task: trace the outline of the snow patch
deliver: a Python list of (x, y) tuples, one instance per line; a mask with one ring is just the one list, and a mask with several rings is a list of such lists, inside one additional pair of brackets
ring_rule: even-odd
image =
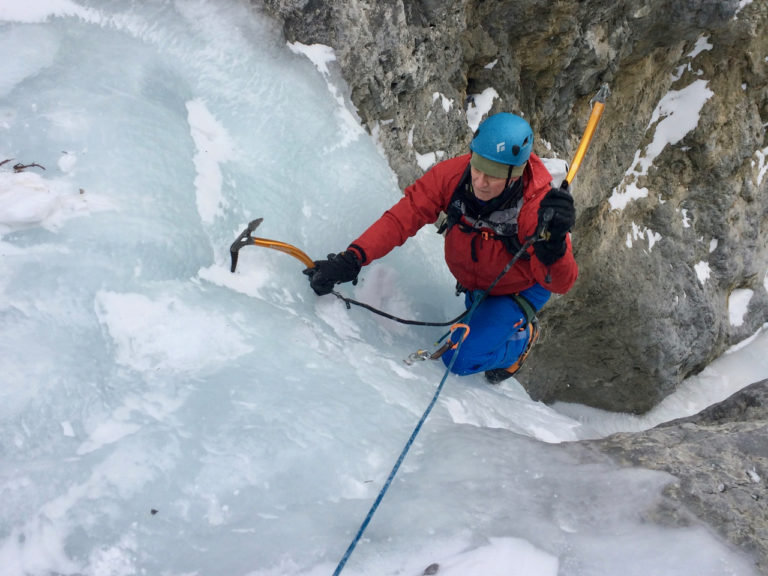
[(444, 158), (445, 152), (440, 150), (439, 151), (431, 152), (424, 154), (420, 154), (414, 151), (416, 158), (418, 164), (422, 171), (426, 171), (432, 166), (440, 160)]
[(481, 574), (485, 576), (528, 576), (534, 574), (538, 576), (557, 576), (559, 569), (559, 562), (557, 557), (538, 549), (526, 540), (515, 538), (489, 538), (489, 544), (467, 552), (462, 553), (439, 562), (439, 575), (444, 576), (465, 576), (469, 574)]
[(642, 239), (648, 240), (648, 251), (650, 252), (655, 244), (662, 239), (661, 235), (646, 227), (637, 225), (635, 222), (632, 222), (632, 232), (627, 234), (626, 244), (628, 248), (632, 247), (635, 241)]
[(625, 173), (623, 180), (613, 191), (609, 201), (613, 210), (623, 210), (630, 201), (648, 196), (648, 190), (637, 186), (638, 177), (647, 175), (654, 161), (663, 151), (666, 146), (677, 144), (698, 125), (701, 110), (708, 99), (715, 94), (708, 88), (708, 82), (704, 80), (697, 80), (685, 88), (668, 92), (660, 101), (653, 113), (646, 131), (655, 126), (653, 140), (642, 151), (638, 150), (630, 167)]
[(556, 158), (540, 158), (552, 176), (552, 186), (559, 186), (568, 174), (568, 163), (564, 160)]
[(728, 300), (728, 311), (730, 324), (735, 327), (743, 326), (748, 310), (749, 303), (754, 295), (754, 291), (750, 289), (735, 289), (730, 293)]
[(196, 191), (197, 209), (203, 223), (209, 225), (213, 223), (214, 219), (222, 214), (225, 202), (222, 192), (222, 183), (223, 179), (220, 165), (233, 159), (235, 147), (226, 130), (210, 112), (202, 100), (196, 99), (186, 103), (190, 132), (197, 151), (193, 159), (196, 172), (194, 183)]
[(101, 291), (95, 297), (95, 306), (97, 317), (113, 341), (116, 362), (141, 372), (168, 371), (176, 373), (194, 373), (211, 366), (219, 365), (250, 352), (252, 348), (228, 318), (223, 318), (210, 310), (191, 308), (176, 297), (150, 298), (144, 294)]
[(686, 209), (681, 209), (682, 219), (682, 224), (684, 228), (689, 228), (691, 224), (690, 223), (690, 219), (688, 215), (688, 210)]
[(335, 115), (339, 123), (341, 134), (340, 142), (331, 149), (344, 148), (359, 139), (365, 132), (353, 107), (347, 101), (340, 90), (333, 81), (331, 72), (328, 66), (330, 62), (336, 61), (335, 53), (332, 47), (320, 44), (307, 45), (300, 42), (290, 42), (286, 45), (295, 54), (303, 55), (309, 59), (320, 73), (325, 81), (327, 89), (337, 104)]
[(439, 99), (441, 100), (441, 104), (443, 109), (445, 113), (448, 113), (451, 109), (453, 105), (453, 99), (448, 98), (440, 92), (434, 92), (433, 95), (433, 103)]
[(694, 269), (697, 275), (697, 277), (702, 287), (710, 277), (711, 273), (711, 269), (708, 263), (704, 261), (701, 261), (694, 265)]
[(694, 47), (692, 51), (687, 54), (686, 57), (693, 59), (699, 54), (704, 51), (712, 50), (713, 46), (708, 40), (708, 36), (703, 35), (698, 38)]
[(499, 97), (498, 92), (493, 88), (489, 87), (479, 94), (471, 94), (469, 103), (466, 114), (468, 125), (474, 133), (485, 115), (492, 107), (494, 99)]
[(753, 0), (740, 0), (736, 11), (733, 19), (737, 19), (738, 14), (747, 6), (751, 4)]
[(630, 201), (648, 197), (650, 191), (646, 188), (639, 188), (635, 182), (631, 182), (624, 184), (620, 184), (619, 187), (615, 188), (609, 200), (612, 210), (622, 210), (628, 205)]
[(756, 168), (757, 172), (757, 185), (759, 188), (762, 184), (763, 180), (768, 172), (768, 147), (758, 150), (755, 153), (757, 160), (752, 162), (752, 166)]
[(37, 226), (56, 231), (70, 218), (87, 215), (96, 212), (114, 209), (114, 204), (104, 197), (78, 189), (67, 180), (47, 179), (40, 175), (32, 172), (0, 172), (0, 237), (13, 230)]

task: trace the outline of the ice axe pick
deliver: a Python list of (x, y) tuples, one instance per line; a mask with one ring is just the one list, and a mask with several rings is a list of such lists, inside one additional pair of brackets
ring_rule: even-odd
[(231, 272), (235, 272), (238, 260), (239, 250), (243, 247), (249, 245), (254, 245), (274, 249), (288, 254), (299, 260), (308, 268), (314, 268), (314, 261), (305, 253), (293, 245), (283, 242), (264, 238), (256, 237), (252, 235), (255, 230), (262, 222), (264, 218), (259, 218), (250, 222), (247, 227), (237, 238), (230, 247), (231, 261)]

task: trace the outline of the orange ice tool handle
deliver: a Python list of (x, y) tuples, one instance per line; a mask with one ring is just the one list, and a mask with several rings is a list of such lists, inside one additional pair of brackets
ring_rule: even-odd
[(288, 254), (299, 260), (308, 268), (313, 268), (315, 265), (313, 260), (305, 253), (301, 250), (290, 244), (279, 241), (256, 237), (251, 235), (264, 219), (259, 218), (250, 222), (247, 227), (238, 237), (233, 243), (230, 248), (231, 260), (231, 272), (235, 272), (238, 259), (239, 250), (246, 245), (254, 245), (274, 249)]

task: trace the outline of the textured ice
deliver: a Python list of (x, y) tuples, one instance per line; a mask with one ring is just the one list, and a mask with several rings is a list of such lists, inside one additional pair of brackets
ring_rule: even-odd
[[(245, 246), (235, 275), (229, 272), (229, 245), (252, 218), (264, 217), (257, 234), (295, 244), (316, 259), (343, 248), (400, 196), (378, 146), (357, 127), (338, 70), (318, 71), (310, 60), (291, 51), (269, 22), (244, 1), (42, 2), (0, 2), (0, 48), (14, 56), (0, 61), (0, 160), (15, 159), (0, 168), (0, 565), (2, 575), (316, 575), (332, 573), (444, 374), (441, 363), (421, 363), (409, 368), (401, 360), (442, 336), (441, 329), (403, 327), (309, 291), (300, 262), (283, 253)], [(602, 423), (626, 428), (644, 423), (598, 413), (570, 416), (531, 400), (514, 380), (493, 388), (477, 377), (451, 378), (344, 572), (351, 575), (419, 574), (435, 561), (450, 575), (753, 575), (750, 563), (700, 526), (663, 527), (648, 521), (671, 477), (655, 472), (619, 469), (607, 461), (582, 462), (562, 442), (593, 435)], [(453, 318), (462, 308), (443, 262), (440, 236), (427, 230), (364, 272), (359, 286), (339, 289), (402, 316), (432, 321)], [(768, 373), (755, 353), (748, 377)], [(41, 164), (16, 175), (9, 167), (16, 162)], [(759, 338), (736, 356), (767, 344)], [(737, 381), (744, 363), (726, 369)], [(718, 381), (708, 402), (725, 393)], [(699, 392), (690, 392), (688, 406), (701, 402)]]

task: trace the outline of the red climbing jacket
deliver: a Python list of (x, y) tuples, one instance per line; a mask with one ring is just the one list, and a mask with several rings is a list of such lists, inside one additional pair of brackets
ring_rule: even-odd
[[(364, 265), (382, 257), (403, 243), (425, 225), (436, 222), (441, 211), (446, 211), (469, 163), (470, 155), (466, 154), (437, 164), (405, 190), (404, 197), (372, 224), (349, 248), (359, 255)], [(513, 256), (500, 240), (494, 237), (493, 229), (468, 230), (463, 226), (451, 226), (446, 233), (445, 246), (445, 260), (450, 270), (460, 284), (468, 290), (487, 289)], [(572, 287), (577, 277), (578, 269), (573, 256), (571, 242), (568, 234), (566, 254), (550, 266), (543, 265), (536, 257), (532, 247), (528, 249), (529, 257), (519, 259), (491, 291), (493, 295), (518, 293), (537, 283), (554, 293), (565, 293)], [(531, 154), (523, 176), (523, 201), (517, 220), (519, 241), (522, 243), (537, 230), (539, 203), (552, 186), (552, 177), (537, 155)]]

